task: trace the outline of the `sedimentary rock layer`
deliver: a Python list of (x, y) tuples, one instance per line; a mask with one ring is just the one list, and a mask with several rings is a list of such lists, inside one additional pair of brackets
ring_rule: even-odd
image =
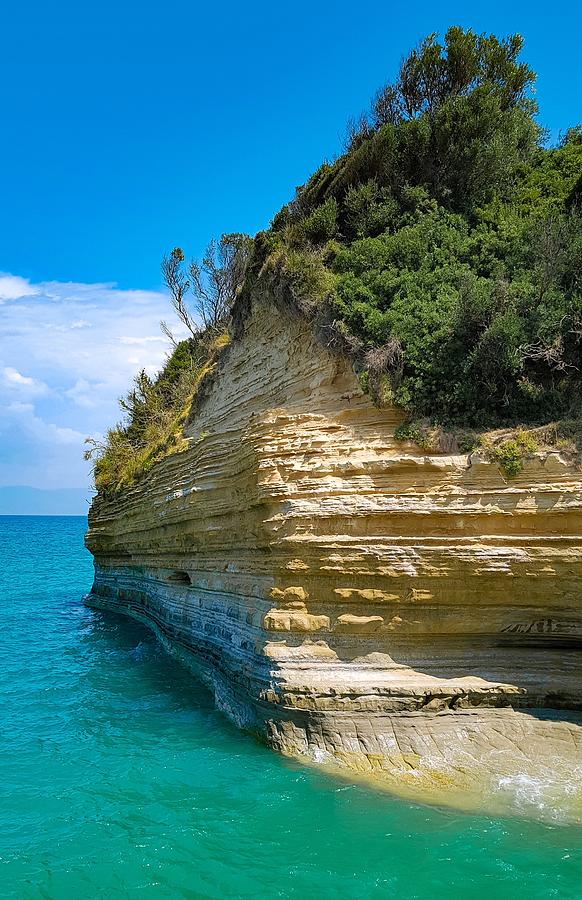
[(362, 391), (348, 361), (319, 345), (306, 322), (270, 301), (255, 298), (241, 333), (226, 351), (187, 428), (189, 448), (162, 461), (136, 486), (114, 501), (98, 497), (91, 508), (87, 545), (95, 557), (95, 581), (89, 602), (122, 610), (153, 625), (214, 690), (217, 702), (240, 726), (250, 728), (283, 752), (323, 759), (403, 785), (481, 791), (525, 774), (549, 785), (559, 771), (582, 770), (582, 730), (573, 711), (581, 708), (582, 576), (582, 474), (557, 452), (533, 455), (518, 478), (506, 479), (497, 465), (478, 455), (430, 454), (394, 439), (401, 412), (376, 408)]

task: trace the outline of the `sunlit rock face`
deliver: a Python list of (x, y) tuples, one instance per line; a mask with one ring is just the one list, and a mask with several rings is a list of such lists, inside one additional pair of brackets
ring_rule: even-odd
[(582, 606), (582, 474), (556, 452), (530, 458), (519, 477), (507, 481), (496, 465), (478, 456), (429, 454), (394, 440), (402, 412), (376, 408), (361, 390), (348, 360), (321, 347), (304, 320), (265, 300), (255, 299), (238, 336), (224, 354), (188, 425), (189, 448), (158, 463), (143, 481), (115, 501), (97, 497), (90, 512), (87, 545), (95, 557), (95, 581), (89, 603), (124, 611), (147, 622), (212, 687), (218, 704), (238, 725), (253, 730), (279, 750), (375, 778), (397, 790), (458, 802), (510, 795), (526, 805), (550, 794), (568, 798), (552, 803), (576, 816), (582, 770), (581, 686)]

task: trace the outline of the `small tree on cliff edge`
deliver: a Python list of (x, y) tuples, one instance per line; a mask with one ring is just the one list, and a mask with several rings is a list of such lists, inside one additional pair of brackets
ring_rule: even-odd
[[(179, 319), (186, 327), (193, 338), (199, 338), (202, 331), (213, 335), (220, 331), (224, 326), (244, 277), (252, 246), (252, 239), (243, 233), (222, 234), (220, 240), (211, 239), (200, 262), (193, 260), (185, 268), (185, 257), (181, 248), (177, 247), (164, 257), (161, 266), (165, 284), (171, 292), (172, 305)], [(162, 330), (173, 340), (170, 330), (166, 323), (162, 321)], [(187, 295), (190, 291), (192, 298), (192, 311), (189, 307)]]
[(467, 213), (491, 199), (494, 193), (505, 195), (510, 190), (523, 164), (528, 162), (541, 136), (541, 130), (533, 118), (537, 108), (533, 96), (534, 72), (519, 59), (524, 40), (518, 34), (502, 39), (453, 26), (447, 30), (442, 45), (432, 33), (403, 60), (396, 81), (387, 84), (378, 91), (368, 112), (347, 124), (346, 151), (350, 161), (350, 184), (354, 184), (354, 170), (361, 176), (366, 165), (368, 178), (374, 178), (381, 186), (397, 193), (407, 185), (422, 185), (446, 208)]

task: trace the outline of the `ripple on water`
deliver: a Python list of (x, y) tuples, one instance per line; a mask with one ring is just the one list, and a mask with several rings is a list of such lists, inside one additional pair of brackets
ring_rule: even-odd
[[(414, 898), (580, 898), (582, 894), (582, 829), (507, 817), (469, 814), (419, 805), (324, 775), (317, 767), (306, 767), (278, 756), (235, 729), (214, 709), (210, 695), (161, 650), (145, 628), (124, 618), (85, 609), (80, 601), (91, 581), (91, 562), (82, 545), (84, 519), (0, 518), (1, 653), (0, 660), (2, 778), (0, 782), (0, 879), (2, 898), (94, 898), (191, 897)], [(537, 786), (516, 780), (498, 787), (515, 795), (517, 805), (543, 801)]]

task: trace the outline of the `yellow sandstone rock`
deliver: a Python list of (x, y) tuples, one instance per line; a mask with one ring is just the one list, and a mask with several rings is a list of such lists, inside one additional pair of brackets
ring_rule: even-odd
[(558, 453), (537, 454), (512, 481), (483, 456), (429, 453), (394, 438), (403, 414), (395, 408), (377, 409), (362, 391), (348, 361), (318, 345), (308, 325), (267, 298), (257, 297), (219, 361), (213, 381), (206, 385), (186, 434), (206, 436), (156, 464), (141, 482), (116, 499), (96, 498), (90, 512), (87, 545), (95, 557), (95, 580), (89, 603), (123, 611), (151, 625), (214, 691), (217, 703), (238, 725), (253, 730), (278, 750), (371, 776), (392, 787), (439, 799), (497, 797), (523, 777), (549, 791), (571, 784), (568, 805), (582, 804), (582, 729), (580, 722), (582, 671), (582, 474)]
[(270, 609), (264, 618), (264, 626), (266, 630), (281, 631), (313, 632), (323, 628), (329, 628), (330, 620), (328, 616), (317, 616), (311, 615), (305, 611)]
[(366, 634), (375, 632), (382, 626), (384, 621), (381, 616), (358, 616), (350, 614), (343, 614), (338, 617), (336, 624), (336, 630), (358, 634)]

